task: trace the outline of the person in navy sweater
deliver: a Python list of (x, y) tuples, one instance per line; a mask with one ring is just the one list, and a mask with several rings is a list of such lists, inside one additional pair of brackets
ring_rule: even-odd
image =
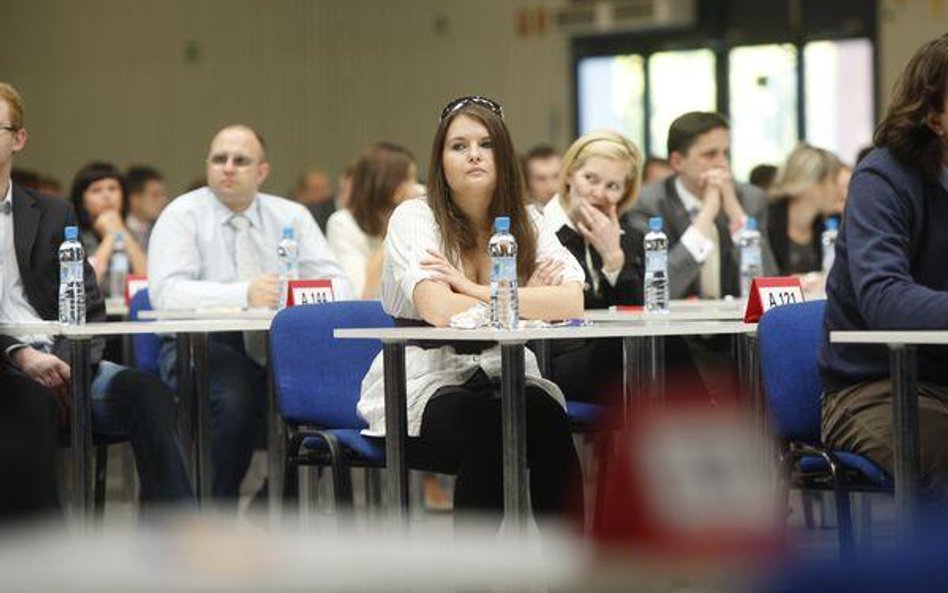
[[(822, 407), (822, 437), (827, 446), (863, 454), (891, 474), (893, 470), (892, 391), (886, 346), (829, 344), (828, 333), (838, 330), (948, 330), (948, 266), (945, 261), (948, 245), (948, 35), (944, 35), (922, 46), (908, 63), (899, 80), (886, 115), (875, 131), (873, 152), (860, 163), (852, 178), (836, 249), (836, 261), (828, 277), (824, 337), (819, 357), (824, 388)], [(948, 487), (948, 348), (919, 348), (918, 385), (922, 476), (936, 498), (946, 498)]]

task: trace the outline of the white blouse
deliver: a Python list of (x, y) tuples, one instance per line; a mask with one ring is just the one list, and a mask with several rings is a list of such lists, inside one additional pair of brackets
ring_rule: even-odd
[(359, 226), (351, 212), (347, 209), (339, 209), (329, 217), (327, 224), (327, 240), (329, 245), (347, 276), (353, 288), (354, 298), (358, 299), (362, 297), (365, 284), (367, 263), (372, 254), (383, 244), (380, 238), (368, 236)]
[[(385, 257), (380, 297), (385, 311), (396, 318), (421, 319), (412, 301), (415, 285), (430, 278), (432, 273), (422, 269), (420, 263), (427, 255), (427, 248), (444, 252), (435, 218), (425, 198), (417, 198), (405, 202), (396, 208), (390, 220), (385, 245)], [(425, 349), (415, 346), (406, 346), (407, 419), (409, 436), (419, 436), (424, 407), (440, 387), (464, 384), (480, 367), (492, 380), (499, 381), (501, 370), (500, 346), (495, 346), (478, 354), (468, 355), (457, 354), (453, 346)], [(358, 412), (370, 426), (362, 432), (370, 436), (385, 436), (383, 356), (379, 353), (363, 380)], [(554, 234), (543, 226), (541, 215), (530, 209), (531, 223), (538, 234), (536, 262), (551, 259), (564, 262), (563, 282), (584, 282), (584, 273), (577, 261), (560, 243)], [(564, 406), (564, 399), (560, 389), (553, 383), (541, 377), (534, 354), (528, 349), (525, 354), (526, 385), (539, 387)]]

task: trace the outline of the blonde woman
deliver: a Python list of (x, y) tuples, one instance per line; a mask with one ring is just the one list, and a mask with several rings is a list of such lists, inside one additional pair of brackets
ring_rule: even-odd
[(821, 237), (826, 218), (838, 212), (838, 190), (837, 181), (841, 166), (839, 159), (831, 152), (802, 142), (793, 150), (780, 170), (771, 192), (773, 197), (769, 209), (768, 238), (781, 274), (803, 274), (822, 271), (822, 250)]

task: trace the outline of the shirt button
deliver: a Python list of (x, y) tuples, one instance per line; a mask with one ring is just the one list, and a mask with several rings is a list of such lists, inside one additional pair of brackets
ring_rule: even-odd
[(478, 364), (479, 364), (480, 360), (480, 356), (478, 355), (473, 355), (472, 358), (473, 363)]

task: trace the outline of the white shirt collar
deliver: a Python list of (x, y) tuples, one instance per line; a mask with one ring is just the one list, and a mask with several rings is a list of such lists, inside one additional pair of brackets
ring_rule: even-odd
[(564, 209), (559, 194), (557, 194), (545, 206), (543, 212), (544, 221), (548, 228), (553, 230), (554, 233), (564, 226), (566, 226), (573, 230), (576, 230), (574, 225)]
[(3, 200), (0, 200), (2, 202), (10, 201), (12, 207), (12, 179), (8, 179), (6, 192), (4, 196)]
[[(227, 225), (236, 213), (225, 205), (209, 188), (206, 188), (210, 199), (213, 201), (215, 214), (220, 225)], [(260, 201), (256, 194), (250, 206), (240, 214), (244, 215), (251, 224), (251, 226), (261, 230), (262, 226), (262, 219), (259, 207)]]
[(688, 190), (681, 180), (680, 176), (676, 176), (674, 183), (677, 192), (682, 201), (684, 208), (689, 212), (696, 209), (700, 210), (702, 203), (700, 199)]

